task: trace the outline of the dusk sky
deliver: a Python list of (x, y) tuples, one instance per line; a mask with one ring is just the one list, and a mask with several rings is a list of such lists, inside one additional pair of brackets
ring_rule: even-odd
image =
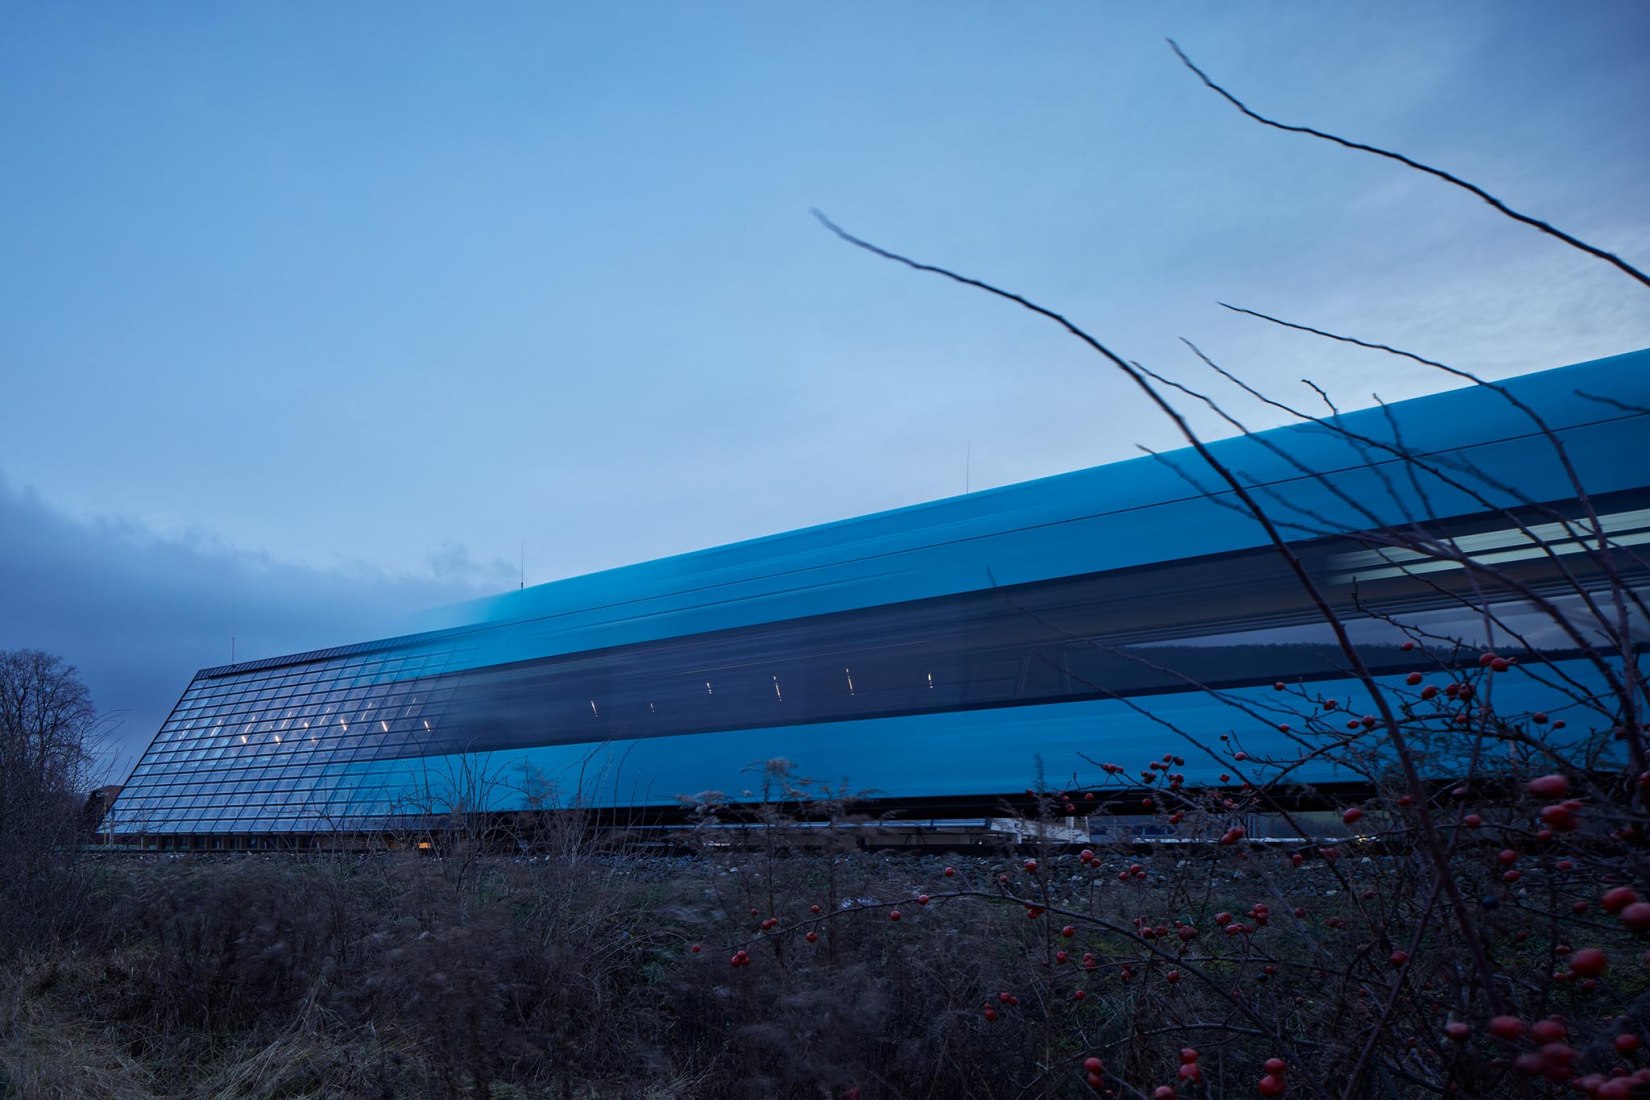
[[(1304, 4), (1219, 3), (445, 4), (7, 3), (0, 20), (0, 648), (44, 647), (79, 667), (114, 726), (118, 780), (198, 667), (244, 659), (395, 633), (430, 606), (529, 584), (1105, 462), (1176, 444), (1172, 429), (1112, 372), (1043, 320), (845, 246), (813, 221), (811, 207), (885, 246), (1000, 283), (1067, 313), (1123, 353), (1189, 382), (1209, 383), (1182, 336), (1248, 379), (1295, 400), (1310, 376), (1347, 408), (1447, 389), (1441, 374), (1225, 313), (1224, 300), (1420, 352), (1498, 378), (1650, 346), (1650, 293), (1608, 267), (1498, 216), (1471, 196), (1383, 161), (1247, 122), (1178, 64), (1166, 36), (1258, 110), (1396, 149), (1477, 181), (1513, 205), (1646, 267), (1650, 252), (1650, 6), (1640, 2)], [(1258, 427), (1278, 420), (1239, 402)]]

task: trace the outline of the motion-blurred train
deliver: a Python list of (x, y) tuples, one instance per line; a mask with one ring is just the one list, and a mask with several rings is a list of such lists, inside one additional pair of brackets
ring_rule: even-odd
[[(1300, 759), (1316, 737), (1288, 715), (1320, 695), (1361, 713), (1369, 704), (1320, 610), (1260, 525), (1204, 460), (1188, 448), (537, 586), (481, 603), (451, 629), (199, 671), (135, 768), (109, 817), (112, 832), (158, 846), (215, 847), (369, 831), (456, 811), (506, 812), (559, 806), (661, 808), (758, 798), (788, 771), (888, 806), (984, 809), (1042, 784), (1076, 790), (1102, 782), (1099, 760), (1137, 769), (1174, 753), (1188, 788), (1221, 783), (1236, 744), (1255, 762)], [(1571, 716), (1566, 737), (1591, 737), (1610, 720), (1570, 696), (1600, 682), (1582, 652), (1601, 635), (1585, 614), (1586, 595), (1646, 590), (1650, 520), (1650, 350), (1389, 405), (1218, 442), (1209, 448), (1276, 521), (1322, 596), (1343, 616), (1364, 663), (1389, 686), (1492, 647), (1528, 656), (1517, 674), (1496, 679), (1497, 706)], [(1326, 754), (1294, 769), (1291, 781), (1321, 783), (1356, 779)], [(1635, 654), (1650, 640), (1642, 616), (1629, 619)]]

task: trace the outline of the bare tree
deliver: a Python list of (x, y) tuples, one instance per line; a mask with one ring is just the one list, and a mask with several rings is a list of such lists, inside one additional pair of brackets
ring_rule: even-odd
[(92, 777), (99, 722), (90, 694), (74, 668), (55, 655), (36, 650), (0, 650), (0, 912), (0, 956), (25, 943), (60, 933), (79, 908), (80, 884), (73, 865), (80, 837), (81, 801)]

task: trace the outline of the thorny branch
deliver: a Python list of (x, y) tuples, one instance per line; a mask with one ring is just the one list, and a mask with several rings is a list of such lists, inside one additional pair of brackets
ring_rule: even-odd
[(1472, 959), (1487, 1001), (1498, 1014), (1505, 1006), (1471, 911), (1453, 878), (1449, 858), (1434, 829), (1423, 780), (1400, 719), (1348, 634), (1344, 623), (1281, 531), (1239, 476), (1214, 455), (1175, 405), (1137, 368), (1062, 314), (995, 285), (898, 254), (852, 235), (816, 210), (815, 217), (840, 239), (880, 257), (984, 291), (1051, 320), (1123, 372), (1176, 427), (1189, 444), (1240, 500), (1285, 562), (1334, 635), (1337, 644), (1380, 715), (1380, 723), (1389, 736), (1408, 790), (1416, 802), (1424, 846), (1444, 886), (1457, 927)]

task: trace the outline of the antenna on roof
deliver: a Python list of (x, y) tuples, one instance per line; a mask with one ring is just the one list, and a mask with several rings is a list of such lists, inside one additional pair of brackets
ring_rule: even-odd
[(518, 590), (524, 590), (525, 586), (525, 539), (521, 541), (520, 563), (520, 577), (518, 586)]

